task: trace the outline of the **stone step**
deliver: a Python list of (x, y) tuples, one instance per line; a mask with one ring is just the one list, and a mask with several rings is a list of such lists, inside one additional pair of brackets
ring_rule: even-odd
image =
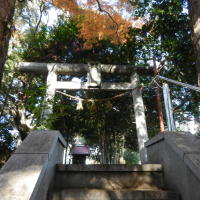
[(158, 164), (147, 164), (143, 165), (57, 165), (56, 175), (54, 188), (60, 190), (60, 189), (75, 188), (90, 188), (90, 189), (94, 188), (110, 190), (126, 189), (149, 190), (153, 190), (161, 188), (164, 188), (162, 166)]
[(58, 191), (51, 192), (48, 200), (179, 200), (179, 195), (175, 194), (177, 193), (161, 190), (142, 190), (144, 191), (136, 190), (113, 190), (93, 189), (89, 189), (78, 188), (74, 189), (66, 189)]

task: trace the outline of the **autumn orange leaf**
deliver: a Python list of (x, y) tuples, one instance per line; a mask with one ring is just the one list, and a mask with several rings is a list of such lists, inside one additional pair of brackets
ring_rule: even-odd
[[(109, 40), (116, 44), (120, 44), (125, 43), (127, 38), (129, 27), (131, 26), (131, 22), (129, 20), (125, 19), (120, 15), (122, 15), (122, 11), (127, 5), (127, 1), (123, 0), (113, 1), (113, 4), (109, 4), (108, 0), (94, 0), (80, 1), (78, 2), (74, 0), (54, 0), (54, 4), (56, 7), (63, 8), (70, 12), (71, 16), (77, 21), (79, 21), (78, 25), (80, 30), (79, 36), (85, 41), (84, 46), (86, 48), (90, 48), (100, 40)], [(118, 12), (114, 8), (118, 4)], [(130, 5), (129, 8), (130, 10)]]

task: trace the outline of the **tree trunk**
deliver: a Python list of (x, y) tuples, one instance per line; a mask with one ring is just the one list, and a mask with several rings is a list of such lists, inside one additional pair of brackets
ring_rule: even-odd
[(1, 86), (1, 81), (2, 81), (4, 65), (6, 60), (8, 50), (9, 42), (11, 35), (13, 24), (12, 25), (15, 6), (15, 4), (16, 0), (0, 0), (0, 88)]
[(198, 0), (188, 0), (189, 4), (189, 10), (192, 23), (193, 29), (193, 43), (196, 55), (196, 66), (198, 82), (198, 86), (200, 86), (200, 1)]
[[(160, 89), (158, 86), (156, 89), (156, 98), (157, 104), (158, 116), (160, 128), (160, 132), (164, 132), (164, 122), (163, 118), (162, 105), (161, 100)], [(155, 78), (158, 74), (158, 71), (155, 57), (153, 59), (153, 63), (154, 67), (153, 68)]]

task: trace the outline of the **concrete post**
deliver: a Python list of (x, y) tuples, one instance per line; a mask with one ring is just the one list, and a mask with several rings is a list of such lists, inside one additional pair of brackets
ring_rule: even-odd
[(166, 115), (167, 123), (168, 131), (175, 131), (175, 125), (173, 115), (173, 110), (171, 102), (170, 94), (168, 84), (164, 83), (163, 86), (163, 92), (164, 100)]
[[(137, 89), (133, 89), (132, 93), (133, 101), (135, 116), (137, 133), (139, 150), (140, 154), (140, 158), (142, 163), (148, 162), (147, 161), (147, 154), (146, 149), (144, 144), (148, 141), (148, 137), (146, 121), (145, 116), (144, 106), (141, 92), (140, 88), (135, 88)], [(139, 77), (136, 73), (132, 75), (131, 80), (132, 81), (134, 86), (138, 86), (139, 84)]]

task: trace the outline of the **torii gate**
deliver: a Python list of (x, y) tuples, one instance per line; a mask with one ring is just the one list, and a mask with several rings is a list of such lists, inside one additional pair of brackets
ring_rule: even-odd
[[(139, 87), (139, 77), (138, 73), (148, 73), (148, 74), (152, 73), (152, 70), (142, 67), (135, 67), (131, 65), (115, 65), (93, 64), (78, 64), (56, 63), (38, 63), (24, 62), (19, 65), (20, 72), (26, 72), (38, 74), (47, 74), (47, 82), (46, 101), (53, 101), (55, 94), (56, 90), (64, 90), (62, 89), (71, 90), (108, 90), (132, 90), (133, 103), (135, 115), (137, 133), (139, 149), (141, 162), (144, 163), (147, 161), (147, 155), (144, 143), (148, 140), (148, 136), (145, 116), (144, 107), (141, 91)], [(103, 82), (102, 78), (102, 74), (107, 74), (130, 75), (130, 82), (117, 83)], [(81, 83), (76, 83), (71, 81), (65, 82), (61, 81), (57, 81), (57, 77), (59, 74), (70, 75), (87, 74), (87, 82)], [(47, 119), (49, 114), (51, 114), (53, 110), (52, 104), (49, 104), (43, 112), (45, 118)]]

